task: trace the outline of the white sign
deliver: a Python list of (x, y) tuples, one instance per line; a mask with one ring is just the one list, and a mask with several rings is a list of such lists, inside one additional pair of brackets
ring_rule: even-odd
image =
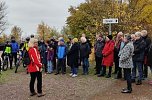
[(111, 19), (103, 19), (103, 23), (106, 24), (118, 23), (118, 18), (113, 19), (115, 18)]

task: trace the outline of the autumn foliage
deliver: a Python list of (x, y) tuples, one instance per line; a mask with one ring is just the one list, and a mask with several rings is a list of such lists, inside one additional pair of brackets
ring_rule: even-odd
[(152, 33), (152, 0), (125, 0), (125, 2), (119, 2), (122, 0), (86, 0), (86, 2), (85, 3), (81, 3), (78, 7), (73, 7), (72, 5), (69, 9), (70, 15), (67, 19), (67, 25), (70, 29), (70, 30), (73, 35), (79, 36), (82, 34), (80, 33), (85, 33), (89, 35), (90, 36), (95, 36), (96, 33), (101, 32), (107, 32), (108, 30), (108, 25), (102, 23), (102, 20), (105, 18), (117, 18), (119, 19), (119, 23), (117, 24), (112, 24), (112, 31), (121, 31), (127, 33), (134, 33), (135, 31), (139, 31), (143, 29), (149, 30), (147, 31), (150, 33)]

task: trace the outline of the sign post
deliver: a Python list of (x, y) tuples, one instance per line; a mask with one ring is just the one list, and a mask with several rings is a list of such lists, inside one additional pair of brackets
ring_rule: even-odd
[(111, 28), (111, 24), (118, 23), (118, 18), (113, 18), (109, 19), (103, 19), (103, 24), (109, 24), (109, 35), (112, 35)]

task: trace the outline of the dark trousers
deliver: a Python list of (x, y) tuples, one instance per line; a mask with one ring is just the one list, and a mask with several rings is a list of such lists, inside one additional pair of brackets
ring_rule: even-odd
[[(106, 73), (106, 66), (103, 65), (103, 69), (102, 74), (105, 75)], [(108, 75), (111, 76), (112, 68), (113, 67), (109, 66), (109, 70)]]
[(117, 76), (115, 77), (119, 78), (122, 78), (122, 68), (118, 67)]
[(138, 72), (139, 76), (138, 74), (139, 78), (137, 79), (141, 81), (143, 78), (143, 62), (133, 61), (134, 66), (132, 70), (132, 79), (135, 79), (136, 77), (136, 70), (138, 67)]
[(37, 91), (38, 93), (42, 93), (42, 73), (40, 72), (33, 72), (31, 73), (30, 74), (31, 78), (30, 83), (30, 92), (33, 93), (35, 92), (34, 86), (36, 78), (37, 78)]
[(96, 66), (96, 74), (100, 74), (100, 73), (102, 70), (102, 66), (101, 65), (102, 61), (102, 57), (99, 57), (95, 56)]
[(56, 70), (56, 57), (53, 57), (53, 70)]
[(131, 68), (124, 68), (124, 73), (126, 77), (127, 83), (127, 88), (128, 90), (132, 90), (131, 77)]
[(58, 59), (57, 64), (57, 73), (59, 73), (61, 69), (62, 74), (63, 73), (67, 72), (66, 71), (66, 70), (65, 66), (66, 68), (65, 63), (65, 59)]
[(44, 67), (46, 73), (47, 71), (47, 64), (44, 64)]
[(16, 67), (17, 57), (17, 52), (13, 53), (12, 54), (12, 62), (14, 59), (14, 63)]
[(0, 60), (0, 74), (1, 72), (1, 58)]
[(88, 58), (82, 58), (81, 61), (82, 59), (83, 67), (83, 74), (89, 74), (89, 63)]
[(119, 59), (116, 58), (115, 61), (115, 68), (114, 73), (117, 74), (119, 69)]
[(144, 63), (143, 70), (143, 77), (146, 78), (148, 77), (148, 66), (145, 64)]
[(116, 74), (116, 78), (122, 78), (122, 68), (119, 67), (119, 59), (116, 59), (115, 62), (115, 72), (114, 73)]

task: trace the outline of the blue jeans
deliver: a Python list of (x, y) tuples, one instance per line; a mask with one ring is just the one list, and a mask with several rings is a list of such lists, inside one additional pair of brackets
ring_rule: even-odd
[(52, 67), (53, 69), (52, 61), (47, 61), (47, 67), (48, 65), (47, 72), (50, 73), (53, 71)]
[(143, 62), (138, 62), (134, 61), (133, 64), (134, 66), (132, 70), (132, 79), (135, 79), (136, 77), (136, 69), (138, 68), (139, 79), (137, 80), (142, 80), (143, 76), (143, 68), (142, 70), (143, 66)]
[(74, 67), (72, 67), (72, 74), (76, 74), (77, 76), (77, 72), (78, 68)]
[(89, 63), (88, 58), (82, 58), (81, 61), (82, 59), (83, 67), (83, 74), (88, 74)]

